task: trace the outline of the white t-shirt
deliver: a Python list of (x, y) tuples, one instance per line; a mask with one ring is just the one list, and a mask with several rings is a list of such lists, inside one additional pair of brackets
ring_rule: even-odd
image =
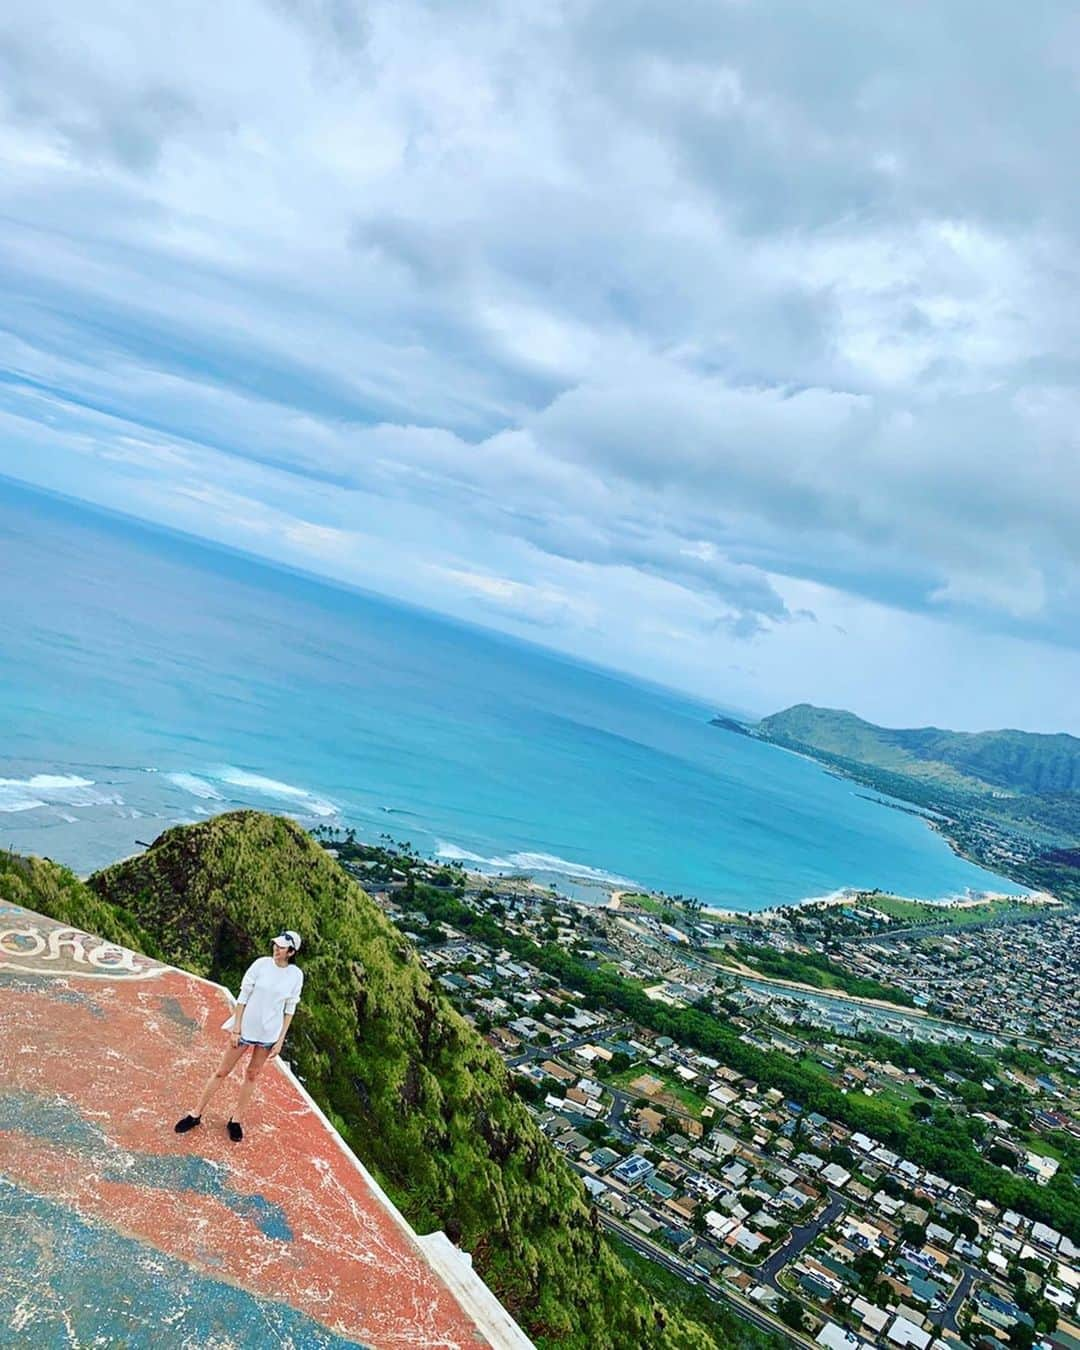
[[(284, 1015), (295, 1013), (303, 983), (303, 973), (296, 965), (278, 966), (272, 957), (264, 956), (255, 960), (244, 975), (238, 1002), (245, 1005), (240, 1032), (242, 1039), (265, 1043), (275, 1043), (281, 1033)], [(226, 1030), (234, 1027), (231, 1017), (225, 1024)]]

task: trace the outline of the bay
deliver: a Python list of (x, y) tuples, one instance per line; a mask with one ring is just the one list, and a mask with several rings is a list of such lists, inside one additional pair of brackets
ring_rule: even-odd
[(872, 802), (810, 761), (708, 726), (716, 707), (495, 634), (0, 481), (0, 846), (51, 856), (83, 873), (132, 852), (167, 826), (240, 806), (287, 812), (305, 823), (351, 824), (366, 839), (386, 833), (428, 855), (460, 859), (479, 869), (528, 872), (574, 893), (600, 898), (599, 883), (645, 886), (750, 911), (860, 885), (933, 900), (974, 891), (1021, 889), (959, 858), (920, 819)]

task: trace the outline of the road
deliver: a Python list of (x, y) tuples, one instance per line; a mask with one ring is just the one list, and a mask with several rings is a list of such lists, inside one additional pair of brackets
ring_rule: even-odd
[[(737, 1296), (718, 1289), (700, 1276), (693, 1266), (622, 1223), (606, 1211), (597, 1206), (596, 1213), (605, 1227), (616, 1232), (636, 1251), (706, 1291), (714, 1301), (724, 1302), (760, 1329), (796, 1339), (790, 1328), (772, 1320)], [(730, 1253), (722, 1253), (726, 1260), (738, 1265), (754, 1278), (787, 1297), (777, 1278), (782, 1269), (797, 1258), (846, 1207), (840, 1193), (830, 1190), (826, 1206), (808, 1223), (793, 1226), (787, 1241), (759, 1265), (753, 1265)], [(612, 1097), (613, 1103), (605, 1122), (610, 1130), (631, 1144), (640, 1142), (623, 1124), (623, 1116), (635, 1099), (634, 1095), (605, 1084), (605, 1089)], [(556, 1046), (541, 1047), (533, 1046), (509, 1063), (515, 1066), (565, 1053), (596, 1039), (600, 1032), (594, 1028), (591, 1033)], [(670, 1214), (657, 1212), (643, 1194), (630, 1192), (609, 1177), (604, 1180), (611, 1188), (634, 1202), (659, 1221), (669, 1225), (673, 1220)], [(597, 1174), (572, 1158), (567, 1159), (581, 1176), (593, 1176)], [(628, 1025), (606, 1030), (605, 1036), (620, 1035), (630, 1030)]]
[(636, 1099), (631, 1095), (626, 1093), (619, 1089), (607, 1088), (613, 1098), (613, 1104), (607, 1118), (607, 1124), (622, 1135), (627, 1134), (622, 1124), (623, 1117), (627, 1107)]
[[(785, 1337), (793, 1343), (801, 1339), (788, 1328), (732, 1292), (720, 1289), (701, 1276), (693, 1266), (620, 1221), (600, 1207), (595, 1210), (604, 1228), (618, 1234), (635, 1251), (698, 1287), (714, 1301), (724, 1304), (762, 1331)], [(808, 1223), (793, 1226), (787, 1241), (757, 1267), (728, 1252), (724, 1259), (738, 1265), (756, 1279), (788, 1297), (777, 1280), (781, 1270), (796, 1260), (845, 1208), (845, 1201), (839, 1193), (830, 1189), (826, 1206)], [(935, 1321), (942, 1329), (958, 1333), (957, 1317), (976, 1279), (987, 1280), (987, 1274), (963, 1263), (961, 1279)], [(602, 1031), (594, 1027), (590, 1033), (558, 1045), (532, 1047), (509, 1062), (513, 1066), (563, 1054), (604, 1036), (628, 1034), (632, 1029), (629, 1024)], [(605, 1120), (609, 1129), (630, 1144), (642, 1142), (623, 1124), (625, 1113), (636, 1099), (634, 1095), (605, 1084), (605, 1090), (612, 1096), (612, 1105)], [(672, 1223), (671, 1214), (657, 1212), (641, 1192), (630, 1193), (607, 1177), (604, 1182), (663, 1223)], [(573, 1159), (568, 1159), (580, 1175), (597, 1175)]]
[[(705, 1237), (704, 1241), (727, 1261), (738, 1265), (761, 1282), (768, 1284), (782, 1293), (786, 1293), (778, 1284), (777, 1277), (781, 1269), (800, 1255), (815, 1239), (845, 1208), (844, 1199), (837, 1193), (830, 1190), (828, 1203), (815, 1218), (805, 1224), (794, 1226), (787, 1241), (760, 1264), (749, 1263), (734, 1253), (721, 1252)], [(666, 1225), (676, 1222), (671, 1214), (658, 1211), (641, 1191), (631, 1191), (607, 1176), (604, 1181), (611, 1189), (636, 1204), (656, 1220)], [(582, 1176), (596, 1176), (594, 1172), (573, 1158), (567, 1158), (571, 1165)], [(598, 1213), (605, 1222), (613, 1216), (598, 1208)], [(650, 1249), (669, 1255), (666, 1250), (650, 1243)], [(679, 1260), (671, 1254), (672, 1261)]]
[(777, 1277), (781, 1269), (796, 1258), (812, 1243), (822, 1230), (846, 1208), (842, 1196), (830, 1190), (828, 1204), (816, 1218), (805, 1224), (794, 1226), (787, 1242), (768, 1257), (758, 1268), (759, 1274), (775, 1288), (779, 1288)]
[[(961, 1279), (943, 1311), (940, 1325), (944, 1328), (954, 1332), (958, 1332), (957, 1317), (961, 1307), (968, 1296), (977, 1274), (973, 1268), (964, 1264)], [(980, 1276), (985, 1277), (980, 1271)]]

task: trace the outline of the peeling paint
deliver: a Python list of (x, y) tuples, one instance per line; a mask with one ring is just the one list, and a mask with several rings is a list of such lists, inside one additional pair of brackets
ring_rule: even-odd
[(283, 1350), (356, 1350), (364, 1343), (335, 1333), (287, 1304), (234, 1287), (172, 1257), (156, 1253), (149, 1257), (143, 1245), (0, 1178), (0, 1344), (15, 1336), (20, 1346), (98, 1345), (103, 1346), (164, 1344), (184, 1350), (273, 1344)]

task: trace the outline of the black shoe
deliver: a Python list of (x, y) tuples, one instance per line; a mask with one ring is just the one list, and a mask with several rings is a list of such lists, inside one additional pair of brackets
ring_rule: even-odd
[(178, 1121), (174, 1128), (177, 1133), (184, 1133), (198, 1126), (201, 1122), (201, 1117), (188, 1114)]
[(240, 1123), (230, 1119), (227, 1124), (227, 1128), (230, 1139), (234, 1142), (240, 1142), (243, 1138), (243, 1130)]

